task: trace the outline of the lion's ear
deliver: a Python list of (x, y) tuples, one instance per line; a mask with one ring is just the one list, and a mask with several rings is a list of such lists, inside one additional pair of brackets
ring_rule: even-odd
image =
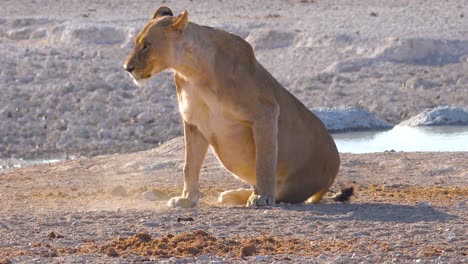
[(188, 18), (189, 14), (187, 9), (185, 9), (179, 16), (175, 18), (175, 20), (172, 25), (172, 28), (178, 31), (183, 32), (187, 26), (188, 24)]
[(173, 12), (172, 11), (169, 7), (165, 6), (162, 6), (157, 9), (157, 10), (153, 15), (152, 19), (153, 19), (164, 16), (173, 16)]

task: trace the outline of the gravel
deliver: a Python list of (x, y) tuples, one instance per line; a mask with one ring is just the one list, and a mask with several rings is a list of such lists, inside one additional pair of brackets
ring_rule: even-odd
[[(49, 263), (54, 262), (104, 262), (161, 261), (181, 263), (212, 260), (224, 262), (286, 262), (309, 263), (337, 262), (404, 263), (416, 262), (429, 263), (463, 263), (466, 259), (467, 226), (466, 207), (468, 197), (466, 152), (456, 153), (416, 153), (394, 152), (366, 154), (342, 154), (342, 166), (336, 182), (328, 196), (332, 195), (345, 186), (354, 185), (356, 194), (349, 203), (339, 203), (326, 200), (314, 205), (281, 204), (273, 208), (252, 208), (219, 205), (216, 198), (223, 190), (248, 187), (225, 171), (211, 152), (207, 157), (202, 168), (200, 180), (202, 196), (199, 206), (192, 209), (172, 209), (165, 205), (169, 198), (180, 194), (182, 186), (183, 138), (176, 138), (152, 150), (127, 154), (100, 156), (25, 167), (0, 173), (0, 261)], [(159, 198), (153, 201), (143, 196), (150, 191)], [(125, 196), (110, 194), (115, 189), (125, 190)], [(53, 231), (57, 238), (49, 237)]]

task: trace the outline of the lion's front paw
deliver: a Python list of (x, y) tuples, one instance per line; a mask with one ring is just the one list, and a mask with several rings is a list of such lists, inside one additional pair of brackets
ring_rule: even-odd
[(197, 205), (197, 201), (195, 201), (192, 199), (187, 198), (183, 197), (174, 197), (170, 199), (167, 204), (170, 208), (171, 207), (191, 208)]
[(247, 206), (250, 207), (269, 206), (274, 206), (275, 204), (275, 199), (264, 195), (258, 195), (252, 194), (249, 198), (247, 202)]

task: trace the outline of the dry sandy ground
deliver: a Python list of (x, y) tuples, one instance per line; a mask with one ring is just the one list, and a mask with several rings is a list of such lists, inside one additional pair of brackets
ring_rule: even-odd
[[(221, 206), (215, 199), (222, 190), (242, 187), (243, 184), (228, 174), (210, 153), (205, 161), (200, 183), (203, 194), (200, 206), (193, 209), (172, 209), (164, 206), (168, 198), (178, 194), (182, 186), (183, 142), (180, 137), (152, 150), (129, 154), (102, 156), (65, 161), (60, 163), (32, 166), (0, 173), (0, 263), (31, 262), (41, 263), (82, 262), (96, 263), (148, 261), (191, 262), (198, 261), (237, 262), (346, 263), (352, 262), (383, 263), (387, 262), (456, 263), (466, 262), (468, 251), (467, 218), (468, 186), (468, 153), (414, 153), (392, 152), (373, 154), (342, 154), (342, 169), (331, 194), (342, 186), (354, 185), (357, 193), (350, 203), (323, 202), (315, 205), (296, 205), (282, 204), (274, 208), (251, 209), (240, 206)], [(153, 191), (157, 201), (149, 201), (141, 198), (144, 191)]]
[[(465, 0), (429, 1), (397, 0), (338, 0), (210, 1), (38, 0), (2, 0), (0, 11), (0, 58), (3, 64), (0, 74), (0, 157), (52, 157), (80, 153), (91, 156), (101, 153), (127, 152), (151, 148), (182, 133), (173, 84), (169, 72), (157, 77), (146, 88), (137, 88), (120, 66), (131, 48), (132, 39), (154, 10), (163, 3), (172, 7), (176, 13), (188, 7), (192, 21), (233, 32), (247, 39), (253, 46), (259, 61), (309, 108), (347, 105), (364, 107), (393, 125), (430, 107), (441, 105), (467, 106), (468, 100), (468, 7)], [(459, 263), (467, 262), (468, 153), (386, 153), (357, 155), (343, 154), (343, 165), (334, 192), (342, 186), (355, 185), (357, 196), (348, 204), (325, 202), (315, 205), (280, 205), (274, 208), (251, 208), (219, 206), (215, 199), (221, 191), (243, 185), (222, 169), (212, 155), (206, 159), (201, 178), (201, 186), (204, 196), (199, 207), (186, 210), (166, 208), (165, 201), (181, 192), (183, 147), (179, 138), (146, 152), (79, 159), (0, 172), (0, 263), (32, 262), (43, 263), (94, 263), (160, 261), (177, 262), (235, 262), (350, 263), (420, 262)], [(142, 192), (153, 191), (156, 201), (143, 200)]]

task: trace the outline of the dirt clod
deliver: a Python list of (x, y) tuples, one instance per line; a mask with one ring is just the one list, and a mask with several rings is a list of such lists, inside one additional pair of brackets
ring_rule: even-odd
[(142, 242), (149, 242), (151, 239), (151, 235), (145, 232), (141, 233), (140, 233), (136, 235), (140, 240)]
[(239, 256), (243, 258), (248, 256), (252, 256), (256, 251), (256, 247), (253, 245), (248, 245), (240, 248)]
[(54, 234), (56, 233), (52, 232), (48, 234), (48, 238), (53, 239), (60, 238), (64, 238), (64, 236), (59, 234)]
[(177, 222), (186, 221), (193, 221), (195, 220), (191, 217), (179, 217), (178, 219), (177, 217)]
[(119, 254), (113, 247), (109, 247), (108, 249), (107, 247), (106, 254), (106, 255), (111, 257), (115, 257), (119, 256)]
[(51, 250), (43, 250), (40, 252), (40, 256), (43, 257), (56, 257), (57, 255), (57, 253), (55, 251)]

